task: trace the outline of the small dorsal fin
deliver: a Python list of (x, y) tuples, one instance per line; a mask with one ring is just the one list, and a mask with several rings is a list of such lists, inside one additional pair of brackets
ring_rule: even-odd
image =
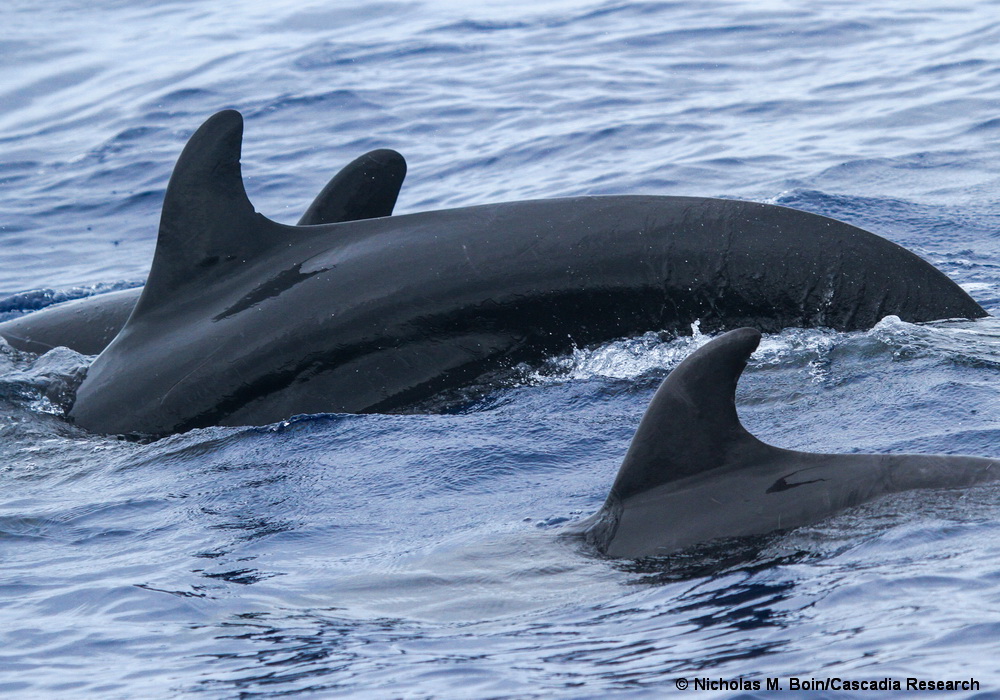
[(697, 350), (672, 371), (658, 389), (642, 419), (613, 485), (609, 500), (622, 499), (660, 485), (725, 465), (737, 445), (765, 446), (742, 427), (735, 408), (735, 388), (750, 356), (759, 344), (761, 334), (753, 328), (743, 328), (723, 334)]
[(317, 196), (299, 221), (297, 225), (310, 225), (334, 223), (390, 216), (397, 200), (407, 170), (405, 159), (398, 152), (388, 149), (381, 149), (366, 153), (350, 163), (337, 173)]
[(218, 274), (224, 264), (242, 263), (281, 240), (282, 227), (256, 213), (245, 192), (240, 167), (243, 120), (238, 111), (227, 110), (211, 116), (191, 137), (180, 156), (169, 181), (162, 210), (154, 259), (147, 283), (133, 313), (133, 317), (152, 308), (178, 288), (198, 278), (200, 272)]

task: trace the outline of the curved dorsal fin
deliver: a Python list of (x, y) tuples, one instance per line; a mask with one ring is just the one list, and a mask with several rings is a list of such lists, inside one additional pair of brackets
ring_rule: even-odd
[(623, 499), (656, 486), (725, 465), (734, 447), (752, 442), (756, 446), (764, 446), (740, 424), (735, 405), (735, 388), (750, 356), (759, 344), (761, 334), (753, 328), (743, 328), (723, 334), (697, 350), (672, 371), (658, 389), (641, 421), (613, 485), (609, 499)]
[(148, 280), (132, 316), (148, 311), (178, 288), (199, 278), (201, 273), (217, 275), (224, 265), (244, 262), (280, 240), (281, 226), (256, 213), (245, 192), (240, 167), (243, 120), (239, 112), (227, 110), (211, 116), (191, 137), (180, 156), (169, 181), (162, 210), (154, 258)]
[[(155, 308), (177, 289), (200, 278), (200, 273), (217, 276), (228, 267), (241, 264), (282, 241), (289, 228), (276, 223), (256, 213), (245, 191), (240, 164), (243, 127), (243, 118), (236, 110), (225, 110), (210, 117), (190, 138), (176, 164), (166, 191), (152, 267), (146, 284), (133, 312), (134, 317)], [(405, 159), (395, 151), (383, 149), (366, 153), (345, 166), (318, 195), (300, 220), (299, 225), (326, 224), (391, 215), (406, 171)]]
[(315, 225), (390, 216), (395, 205), (407, 170), (405, 160), (398, 152), (388, 149), (379, 149), (365, 154), (355, 159), (336, 174), (314, 200), (299, 221), (298, 225)]

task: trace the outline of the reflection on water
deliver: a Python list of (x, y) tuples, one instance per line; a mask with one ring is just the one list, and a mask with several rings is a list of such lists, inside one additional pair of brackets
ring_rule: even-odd
[[(436, 416), (311, 416), (261, 428), (210, 428), (151, 442), (87, 435), (60, 417), (88, 360), (60, 351), (36, 359), (0, 344), (0, 692), (6, 697), (344, 696), (355, 697), (600, 697), (619, 692), (660, 698), (679, 676), (977, 677), (986, 689), (1000, 687), (994, 601), (1000, 599), (997, 487), (899, 495), (797, 531), (750, 540), (715, 542), (660, 561), (616, 562), (595, 557), (559, 533), (600, 507), (640, 416), (662, 376), (707, 338), (695, 327), (689, 337), (654, 332), (517, 368), (440, 401)], [(0, 192), (0, 319), (75, 297), (136, 286), (146, 278), (167, 179), (185, 139), (210, 113), (235, 106), (254, 130), (242, 157), (249, 195), (263, 215), (291, 223), (334, 172), (366, 150), (395, 147), (411, 164), (398, 213), (528, 198), (617, 193), (731, 196), (791, 206), (848, 221), (905, 245), (943, 269), (989, 309), (1000, 308), (995, 132), (1000, 66), (988, 49), (1000, 40), (992, 2), (907, 6), (567, 2), (459, 4), (421, 1), (321, 7), (298, 0), (282, 3), (12, 3), (3, 7)], [(739, 415), (755, 435), (780, 446), (815, 451), (909, 451), (998, 454), (1000, 347), (996, 319), (915, 326), (890, 317), (866, 334), (793, 329), (766, 337), (738, 389)]]

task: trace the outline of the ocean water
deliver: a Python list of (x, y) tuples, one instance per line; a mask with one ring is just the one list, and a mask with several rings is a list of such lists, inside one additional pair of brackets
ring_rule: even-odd
[[(6, 698), (302, 697), (421, 698), (785, 697), (792, 678), (978, 680), (979, 691), (933, 693), (934, 697), (1000, 697), (1000, 487), (903, 494), (788, 533), (711, 547), (655, 563), (606, 562), (559, 536), (562, 526), (600, 507), (640, 416), (661, 378), (706, 337), (642, 336), (551, 358), (458, 410), (437, 416), (315, 415), (260, 428), (211, 428), (144, 443), (86, 434), (60, 417), (58, 386), (90, 360), (60, 349), (38, 358), (0, 346), (0, 695)], [(211, 112), (235, 107), (245, 115), (244, 176), (259, 212), (293, 223), (334, 171), (367, 149), (395, 147), (410, 163), (397, 213), (524, 198), (627, 193), (727, 196), (788, 205), (848, 221), (907, 246), (944, 270), (995, 315), (1000, 305), (1000, 2), (603, 2), (311, 2), (6, 0), (0, 14), (0, 317), (15, 316), (60, 300), (141, 284), (149, 267), (166, 179), (186, 138)], [(993, 319), (914, 326), (889, 317), (866, 333), (792, 329), (766, 337), (739, 387), (739, 412), (751, 431), (775, 445), (812, 450), (1000, 454), (1000, 323)], [(779, 677), (785, 691), (694, 690), (695, 679), (761, 681)], [(871, 697), (873, 693), (807, 690), (799, 697)]]

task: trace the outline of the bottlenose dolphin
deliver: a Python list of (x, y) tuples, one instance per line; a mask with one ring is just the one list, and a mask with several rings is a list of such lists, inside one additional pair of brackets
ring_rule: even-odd
[(887, 494), (917, 489), (966, 486), (1000, 479), (1000, 460), (961, 456), (866, 454), (814, 454), (772, 447), (753, 436), (740, 424), (735, 405), (735, 387), (762, 335), (755, 329), (743, 328), (726, 333), (698, 349), (669, 374), (655, 394), (637, 430), (602, 510), (572, 529), (598, 551), (611, 557), (632, 559), (666, 554), (715, 539), (763, 534), (812, 524), (848, 507), (865, 503)]
[(494, 371), (580, 346), (651, 330), (682, 330), (698, 319), (706, 330), (752, 324), (769, 331), (791, 326), (827, 326), (839, 329), (868, 328), (890, 313), (909, 321), (985, 316), (983, 309), (945, 275), (903, 248), (853, 226), (800, 211), (752, 202), (687, 197), (611, 196), (513, 202), (306, 227), (284, 226), (255, 213), (244, 189), (239, 162), (243, 123), (238, 112), (225, 111), (213, 116), (189, 139), (167, 187), (154, 259), (148, 281), (126, 325), (90, 367), (69, 414), (78, 425), (97, 432), (163, 434), (204, 426), (264, 424), (302, 413), (400, 411)]
[(16, 349), (39, 354), (45, 353), (55, 347), (63, 346), (85, 355), (96, 355), (104, 349), (125, 324), (141, 292), (141, 288), (129, 288), (57, 303), (39, 310), (0, 323), (0, 337)]
[[(103, 351), (125, 324), (141, 293), (141, 288), (130, 288), (59, 303), (29, 314), (0, 323), (0, 336), (16, 349), (40, 354), (60, 345), (87, 355), (95, 355)], [(299, 227), (390, 216), (395, 205), (406, 171), (405, 161), (400, 154), (389, 149), (379, 149), (360, 156), (339, 171), (312, 202), (298, 222)]]

